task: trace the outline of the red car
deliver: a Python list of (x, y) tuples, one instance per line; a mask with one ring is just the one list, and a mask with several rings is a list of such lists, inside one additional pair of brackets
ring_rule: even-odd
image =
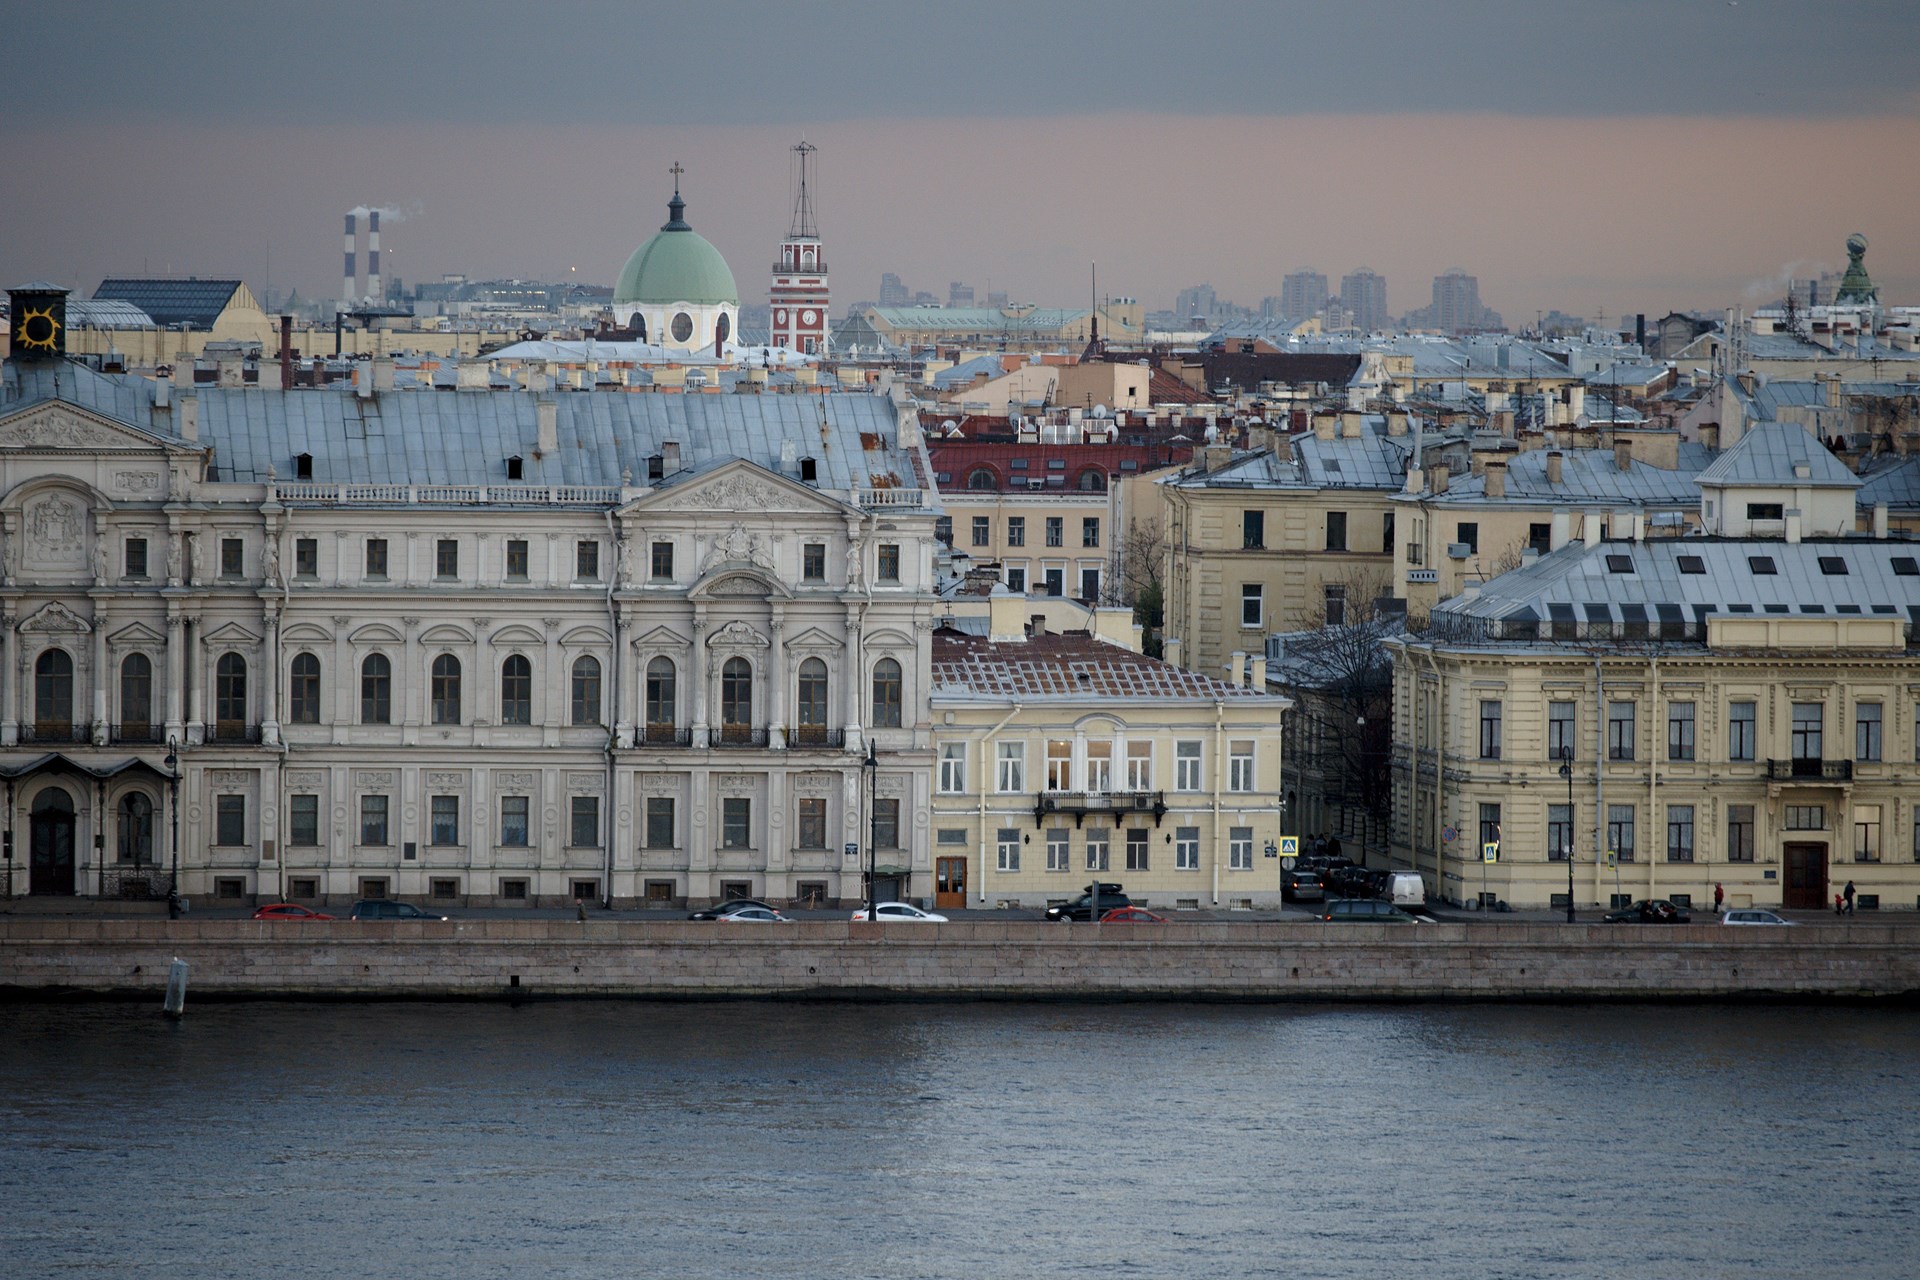
[(1167, 923), (1167, 918), (1141, 907), (1132, 905), (1105, 912), (1100, 919), (1102, 923)]
[(333, 916), (294, 903), (277, 903), (261, 906), (253, 915), (254, 920), (291, 920), (298, 921), (317, 920), (321, 921), (334, 920)]

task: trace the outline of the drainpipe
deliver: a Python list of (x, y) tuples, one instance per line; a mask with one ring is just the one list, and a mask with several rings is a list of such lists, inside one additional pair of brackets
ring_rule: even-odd
[(979, 884), (978, 901), (986, 902), (987, 846), (989, 781), (993, 778), (990, 769), (993, 758), (991, 754), (994, 735), (1023, 710), (1023, 704), (1016, 702), (1011, 708), (981, 739), (981, 750), (978, 816), (980, 825), (979, 852), (982, 869)]
[(1596, 736), (1594, 846), (1597, 860), (1605, 847), (1604, 767), (1606, 760), (1606, 704), (1602, 660), (1597, 652), (1593, 658), (1596, 680)]
[[(1657, 803), (1659, 746), (1657, 738), (1658, 711), (1660, 706), (1660, 690), (1657, 657), (1650, 660), (1650, 687), (1652, 700), (1649, 715), (1652, 740), (1649, 755), (1649, 826), (1657, 841), (1664, 834)], [(1655, 897), (1658, 859), (1664, 852), (1657, 843), (1649, 849), (1647, 890), (1646, 897), (1650, 899)]]
[(616, 802), (617, 770), (617, 746), (616, 729), (621, 711), (620, 680), (624, 651), (621, 636), (620, 613), (615, 597), (624, 561), (621, 551), (622, 539), (612, 508), (604, 512), (610, 536), (611, 565), (605, 597), (612, 641), (607, 680), (608, 701), (603, 712), (606, 718), (606, 812), (603, 827), (604, 863), (602, 908), (610, 911), (613, 905), (612, 882), (614, 872), (615, 818), (619, 810)]
[(1225, 773), (1224, 701), (1216, 698), (1215, 749), (1216, 767), (1214, 771), (1214, 782), (1211, 790), (1212, 822), (1211, 826), (1212, 840), (1210, 861), (1212, 878), (1211, 905), (1217, 907), (1219, 902), (1220, 836), (1222, 814), (1221, 789)]

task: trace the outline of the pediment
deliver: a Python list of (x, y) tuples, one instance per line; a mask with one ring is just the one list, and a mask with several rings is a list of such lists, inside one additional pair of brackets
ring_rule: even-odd
[(65, 402), (43, 402), (14, 415), (0, 418), (0, 450), (36, 453), (83, 451), (90, 453), (113, 452), (166, 452), (171, 444), (163, 438)]
[(109, 635), (109, 643), (116, 646), (148, 646), (162, 644), (165, 638), (161, 633), (141, 622), (136, 621)]
[(60, 634), (82, 634), (92, 631), (91, 623), (57, 601), (48, 604), (20, 623), (20, 630), (24, 632)]
[(714, 564), (706, 575), (689, 590), (689, 599), (767, 600), (771, 598), (792, 599), (792, 592), (765, 564), (740, 560), (721, 560)]
[(282, 640), (287, 643), (330, 643), (333, 638), (332, 633), (323, 627), (310, 623), (301, 623), (282, 629)]
[(852, 508), (822, 492), (786, 478), (745, 459), (735, 459), (705, 476), (684, 480), (642, 496), (623, 509), (623, 514), (667, 511), (750, 515), (798, 513), (842, 515)]
[(543, 634), (535, 628), (520, 624), (502, 625), (488, 635), (488, 644), (496, 646), (543, 646), (545, 642)]
[(606, 646), (612, 644), (612, 637), (604, 630), (590, 626), (581, 626), (569, 631), (560, 637), (560, 644), (570, 646)]
[(649, 649), (686, 649), (691, 645), (688, 637), (662, 624), (631, 640), (634, 646)]
[(349, 635), (350, 642), (357, 644), (401, 643), (402, 638), (399, 632), (388, 626), (377, 623), (370, 623), (359, 628)]
[(230, 621), (205, 634), (204, 640), (210, 644), (235, 645), (258, 645), (262, 639), (260, 635), (252, 632), (237, 622)]
[(421, 634), (420, 641), (424, 644), (471, 644), (474, 638), (471, 632), (455, 625), (442, 623), (429, 628)]
[(786, 640), (787, 649), (794, 650), (821, 651), (826, 650), (837, 651), (845, 647), (840, 638), (818, 627), (809, 627)]
[(715, 630), (708, 638), (707, 643), (710, 648), (732, 649), (747, 648), (770, 648), (771, 641), (754, 627), (744, 621), (736, 619)]

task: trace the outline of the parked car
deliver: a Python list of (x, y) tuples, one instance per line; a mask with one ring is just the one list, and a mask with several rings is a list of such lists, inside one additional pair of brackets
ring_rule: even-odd
[(1751, 908), (1727, 910), (1719, 922), (1725, 925), (1752, 926), (1795, 926), (1797, 922), (1783, 918), (1771, 910)]
[[(1095, 886), (1089, 884), (1079, 897), (1068, 902), (1050, 906), (1046, 909), (1045, 918), (1050, 921), (1069, 922), (1087, 922), (1093, 918), (1093, 895)], [(1099, 908), (1102, 914), (1110, 910), (1133, 905), (1119, 883), (1098, 882)]]
[(1375, 899), (1335, 899), (1325, 903), (1317, 917), (1324, 922), (1347, 923), (1413, 924), (1421, 923), (1418, 918), (1390, 903)]
[(1318, 902), (1324, 899), (1325, 891), (1318, 872), (1297, 868), (1293, 871), (1285, 873), (1282, 880), (1283, 901), (1296, 902)]
[(769, 903), (755, 899), (742, 898), (729, 900), (719, 904), (691, 912), (688, 916), (688, 920), (711, 921), (738, 910), (753, 908), (773, 910)]
[(1628, 907), (1606, 913), (1602, 921), (1609, 923), (1647, 923), (1662, 924), (1690, 922), (1690, 915), (1667, 900), (1640, 900)]
[(298, 904), (288, 903), (275, 903), (262, 906), (255, 911), (252, 918), (258, 920), (328, 921), (335, 919), (332, 915), (316, 911)]
[(1403, 870), (1386, 872), (1380, 895), (1386, 900), (1400, 907), (1413, 907), (1424, 906), (1427, 901), (1426, 885), (1422, 876), (1416, 872)]
[(769, 907), (753, 906), (729, 912), (713, 917), (717, 922), (735, 924), (791, 923), (792, 919)]
[(1102, 923), (1167, 923), (1167, 918), (1142, 907), (1129, 905), (1109, 911), (1104, 911), (1100, 919)]
[(386, 899), (360, 900), (354, 904), (350, 916), (354, 920), (411, 920), (446, 921), (448, 916), (420, 908), (408, 902)]
[[(876, 905), (876, 917), (879, 922), (945, 923), (949, 920), (946, 916), (926, 911), (906, 903), (898, 902), (883, 902)], [(863, 907), (853, 911), (850, 920), (856, 922), (863, 922), (868, 919), (867, 910)]]

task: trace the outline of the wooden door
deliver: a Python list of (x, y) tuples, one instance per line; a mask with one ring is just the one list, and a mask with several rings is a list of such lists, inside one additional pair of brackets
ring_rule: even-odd
[(75, 891), (74, 849), (75, 817), (70, 800), (65, 792), (56, 788), (42, 793), (36, 803), (31, 817), (30, 834), (31, 849), (30, 892), (35, 895), (73, 895)]
[(936, 859), (935, 876), (935, 909), (966, 907), (967, 859), (963, 857), (943, 857)]
[(1798, 842), (1784, 845), (1785, 881), (1783, 897), (1783, 906), (1792, 909), (1821, 909), (1828, 905), (1828, 888), (1827, 845), (1820, 843)]

